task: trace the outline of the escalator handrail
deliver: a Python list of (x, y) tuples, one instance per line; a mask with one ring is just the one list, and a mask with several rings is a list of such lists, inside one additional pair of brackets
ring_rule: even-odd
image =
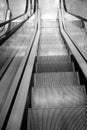
[(21, 17), (26, 15), (28, 10), (28, 0), (26, 0), (26, 5), (25, 12), (22, 14), (16, 17), (11, 19), (4, 22), (0, 23), (0, 27), (4, 26), (9, 23), (19, 18), (21, 18)]

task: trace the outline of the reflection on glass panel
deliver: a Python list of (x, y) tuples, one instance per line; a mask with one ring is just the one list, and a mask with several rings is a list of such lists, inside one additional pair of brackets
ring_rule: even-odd
[(7, 8), (5, 0), (0, 0), (0, 23), (4, 21), (5, 20), (6, 10)]
[[(0, 0), (0, 23), (4, 22), (6, 18), (6, 12), (7, 8), (6, 1), (4, 0)], [(4, 32), (4, 27), (0, 27), (0, 37)]]
[(73, 40), (79, 47), (80, 49), (85, 55), (87, 58), (87, 23), (86, 23), (81, 20), (80, 20), (77, 18), (73, 16), (66, 13), (65, 16), (65, 27)]
[(75, 14), (85, 18), (87, 18), (87, 13), (86, 15), (87, 9), (87, 0), (64, 0), (66, 5), (67, 11), (73, 14)]
[(18, 16), (24, 13), (26, 6), (26, 0), (9, 0), (9, 4), (12, 14), (12, 16), (13, 18)]

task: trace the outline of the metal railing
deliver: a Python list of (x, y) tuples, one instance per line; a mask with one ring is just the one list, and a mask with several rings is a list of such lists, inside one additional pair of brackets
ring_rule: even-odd
[[(36, 26), (35, 26), (35, 31), (33, 36), (30, 42), (30, 46), (27, 47), (27, 51), (25, 55), (23, 58), (22, 62), (21, 62), (20, 67), (18, 69), (17, 73), (16, 74), (11, 85), (10, 89), (4, 104), (2, 105), (2, 109), (0, 110), (0, 129), (9, 129), (10, 130), (11, 129), (11, 130), (14, 130), (15, 129), (15, 130), (20, 130), (21, 124), (22, 123), (23, 115), (24, 115), (25, 106), (26, 106), (26, 98), (27, 98), (28, 90), (29, 89), (29, 83), (30, 83), (31, 75), (32, 75), (32, 69), (33, 69), (33, 65), (31, 66), (31, 63), (34, 64), (34, 60), (35, 60), (35, 50), (33, 49), (33, 46), (35, 49), (37, 49), (37, 45), (35, 44), (35, 46), (34, 46), (34, 41), (37, 34), (37, 37), (39, 37), (39, 33), (37, 32), (37, 29), (38, 29), (38, 22), (37, 22), (38, 20), (36, 19), (36, 22), (35, 23), (36, 23)], [(7, 69), (5, 73), (4, 76), (9, 75), (10, 72), (9, 71), (10, 71), (10, 67), (12, 67), (12, 63), (14, 63), (15, 62), (15, 60), (12, 61), (11, 65), (9, 65), (9, 69)], [(17, 124), (15, 124), (14, 119), (11, 118), (15, 118), (15, 115), (18, 115), (18, 117), (17, 120), (15, 120)], [(18, 111), (15, 111), (15, 114), (14, 114), (14, 110), (16, 106), (16, 109), (20, 109), (20, 112), (18, 112), (19, 110)], [(23, 93), (21, 93), (22, 95), (21, 95), (21, 98), (20, 98), (20, 94), (19, 94), (22, 89)], [(25, 86), (22, 84), (22, 82), (25, 83), (26, 82), (26, 89)], [(26, 79), (26, 74), (30, 75), (28, 76), (28, 79)], [(32, 56), (30, 56), (32, 51), (33, 50), (33, 55)], [(30, 71), (28, 72), (27, 66), (30, 69)], [(17, 100), (17, 98), (20, 98), (21, 99), (21, 101), (20, 100)], [(25, 82), (23, 82), (25, 76), (25, 79), (26, 79)], [(17, 101), (19, 101), (19, 103), (18, 103), (19, 105), (17, 105)], [(38, 15), (38, 12), (35, 13), (36, 15)], [(3, 83), (2, 86), (0, 86), (0, 88), (3, 87)], [(26, 22), (26, 18), (24, 22)], [(18, 106), (22, 105), (21, 107)], [(36, 10), (37, 10), (37, 7), (36, 7)], [(29, 19), (29, 16), (28, 16), (28, 19)], [(21, 23), (20, 23), (20, 26), (21, 26)], [(30, 66), (29, 66), (29, 63), (30, 63)], [(31, 66), (31, 69), (30, 69), (30, 66)], [(22, 101), (22, 104), (21, 104), (21, 101)], [(7, 87), (7, 85), (5, 87)], [(10, 122), (12, 122), (11, 124)], [(30, 59), (32, 59), (30, 60)], [(26, 81), (27, 80), (27, 82)], [(37, 16), (36, 16), (37, 17)], [(23, 23), (22, 23), (23, 24)], [(33, 56), (33, 57), (32, 57)], [(31, 58), (30, 58), (31, 57)], [(28, 72), (28, 73), (27, 72)], [(8, 81), (9, 82), (9, 81)], [(0, 85), (1, 85), (1, 84)], [(26, 93), (25, 92), (26, 92)], [(22, 99), (23, 98), (23, 99)], [(13, 116), (14, 115), (14, 116)]]

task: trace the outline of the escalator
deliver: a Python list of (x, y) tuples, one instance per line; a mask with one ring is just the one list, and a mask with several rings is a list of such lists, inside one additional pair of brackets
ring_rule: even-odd
[[(0, 91), (4, 93), (0, 95), (1, 99), (0, 127), (3, 130), (33, 130), (86, 130), (86, 83), (82, 84), (81, 79), (83, 75), (79, 69), (77, 69), (77, 62), (79, 59), (83, 66), (83, 59), (81, 56), (77, 59), (75, 55), (71, 49), (76, 50), (78, 56), (79, 51), (75, 48), (76, 47), (72, 48), (70, 38), (65, 38), (61, 30), (60, 11), (59, 6), (54, 9), (54, 5), (53, 8), (48, 8), (38, 9), (31, 19), (27, 20), (19, 30), (13, 35), (1, 46), (0, 51), (1, 62), (0, 64), (1, 68), (0, 73), (1, 74)], [(5, 68), (6, 64), (8, 66)]]
[(30, 130), (86, 130), (86, 96), (85, 85), (81, 85), (78, 71), (75, 71), (75, 67), (74, 62), (73, 62), (71, 57), (71, 53), (66, 46), (66, 44), (61, 35), (60, 30), (59, 19), (58, 15), (54, 14), (57, 16), (55, 19), (46, 19), (42, 17), (41, 24), (41, 31), (38, 48), (36, 59), (35, 68), (35, 70), (33, 78), (34, 83), (31, 87), (31, 106), (30, 104), (28, 110), (28, 114), (27, 129)]

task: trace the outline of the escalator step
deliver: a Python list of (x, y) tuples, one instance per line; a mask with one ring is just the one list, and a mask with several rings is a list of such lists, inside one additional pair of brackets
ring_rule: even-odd
[(66, 49), (64, 45), (65, 44), (55, 44), (55, 42), (53, 46), (53, 43), (52, 45), (50, 40), (50, 43), (51, 44), (44, 45), (46, 44), (40, 44), (39, 49), (38, 51), (49, 50), (55, 50), (53, 49), (57, 50), (56, 49), (60, 51), (61, 49), (62, 51)]
[(60, 56), (38, 56), (37, 59), (37, 64), (47, 64), (50, 63), (48, 64), (55, 63), (66, 63), (64, 62), (70, 63), (71, 61), (70, 56), (64, 55)]
[[(50, 8), (46, 9), (45, 10), (42, 6), (41, 10), (41, 14), (58, 14), (58, 8), (54, 8), (48, 9)], [(53, 20), (52, 19), (52, 21), (53, 21)]]
[(80, 85), (79, 80), (78, 73), (76, 72), (63, 72), (55, 73), (57, 72), (53, 73), (38, 73), (34, 74), (34, 86), (43, 86), (47, 85), (45, 86), (49, 85), (48, 86), (53, 84), (54, 85)]
[[(61, 38), (59, 34), (58, 36), (54, 34), (53, 33), (48, 35), (48, 33), (45, 33), (43, 37), (43, 34), (40, 38), (42, 42), (43, 40), (46, 44), (47, 42), (45, 41), (50, 41), (51, 43), (51, 39), (53, 41), (58, 41), (57, 42), (60, 40), (61, 40)], [(54, 42), (54, 43), (55, 43), (56, 42)]]
[(54, 39), (55, 40), (51, 40), (47, 39), (45, 40), (40, 40), (40, 42), (39, 49), (41, 47), (45, 49), (49, 48), (47, 49), (52, 48), (56, 48), (56, 47), (60, 49), (65, 47), (64, 43), (60, 41), (62, 40), (60, 38), (58, 41)]
[(66, 49), (60, 50), (60, 51), (57, 49), (50, 49), (48, 50), (42, 50), (38, 52), (38, 55), (41, 56), (53, 56), (53, 55), (57, 56), (55, 55), (59, 56), (60, 54), (60, 56), (64, 55), (68, 55), (68, 53)]
[(65, 107), (69, 106), (67, 107), (77, 106), (86, 105), (86, 97), (84, 89), (86, 87), (82, 86), (67, 86), (61, 85), (63, 86), (58, 86), (52, 85), (54, 86), (44, 86), (40, 87), (42, 86), (33, 87), (32, 90), (32, 95), (31, 100), (32, 108), (54, 108)]
[(38, 109), (40, 108), (34, 109), (28, 109), (28, 113), (27, 126), (27, 130), (86, 130), (86, 108), (84, 107), (77, 107), (75, 108), (67, 108), (51, 109)]
[[(52, 38), (54, 35), (54, 39), (56, 37), (60, 38), (58, 37), (61, 35), (57, 34), (59, 33), (57, 30), (57, 33), (54, 32), (49, 33), (51, 32), (48, 33), (43, 31), (42, 32), (40, 39), (42, 39), (46, 40), (48, 38), (49, 40), (51, 36)], [(49, 29), (49, 31), (50, 31), (50, 30)], [(53, 31), (53, 30), (52, 29), (52, 31)]]
[(58, 34), (59, 30), (58, 28), (53, 29), (55, 28), (43, 28), (41, 31), (41, 37), (44, 33), (45, 35), (48, 34), (48, 35), (51, 34)]
[(59, 27), (58, 22), (57, 20), (52, 21), (52, 20), (47, 21), (49, 20), (42, 20), (41, 27), (45, 27), (54, 28)]
[[(60, 46), (58, 47), (64, 46), (64, 42), (60, 39), (62, 38), (58, 38), (58, 40), (54, 39), (51, 39), (44, 38), (40, 39), (40, 46), (50, 46), (48, 47), (53, 46), (55, 49), (55, 46)], [(50, 37), (51, 37), (51, 36), (50, 35)]]
[(73, 63), (45, 63), (47, 64), (43, 63), (45, 64), (36, 64), (36, 72), (39, 73), (52, 72), (69, 72), (74, 70), (73, 65)]
[(45, 13), (41, 15), (41, 19), (51, 20), (55, 20), (58, 19), (58, 14), (53, 13), (55, 14), (48, 14), (46, 13), (45, 15)]
[(51, 41), (46, 41), (44, 45), (44, 42), (42, 45), (40, 42), (39, 50), (37, 51), (60, 51), (58, 52), (62, 51), (66, 51), (65, 45), (64, 44), (60, 44), (60, 42), (57, 42), (56, 45), (54, 40), (54, 46), (53, 43), (51, 45)]

